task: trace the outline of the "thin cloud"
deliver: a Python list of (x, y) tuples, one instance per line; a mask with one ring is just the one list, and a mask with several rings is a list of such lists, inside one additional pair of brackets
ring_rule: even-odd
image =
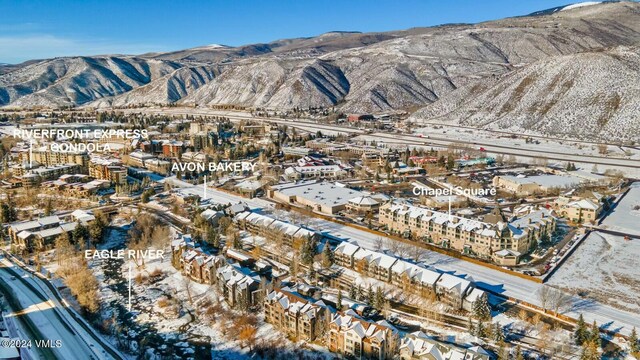
[(156, 51), (164, 51), (165, 47), (160, 45), (148, 44), (126, 43), (117, 43), (102, 39), (94, 39), (90, 40), (66, 38), (45, 34), (0, 36), (0, 63), (16, 63), (33, 59), (41, 59), (55, 57), (86, 55), (121, 54), (138, 54)]

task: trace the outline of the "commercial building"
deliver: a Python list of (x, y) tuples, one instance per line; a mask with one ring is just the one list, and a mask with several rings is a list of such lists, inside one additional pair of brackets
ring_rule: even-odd
[(528, 176), (522, 175), (514, 176), (510, 175), (498, 176), (494, 177), (493, 182), (494, 187), (519, 195), (525, 195), (544, 194), (553, 189), (565, 189), (571, 187), (577, 186), (583, 183), (587, 182), (584, 178), (576, 176), (566, 175), (561, 175), (546, 174), (542, 175)]
[(305, 147), (284, 147), (280, 149), (284, 152), (282, 153), (286, 155), (299, 156), (306, 156), (312, 153), (312, 149)]
[(320, 165), (316, 166), (297, 166), (286, 168), (284, 172), (285, 177), (290, 180), (324, 179), (335, 180), (345, 178), (348, 174), (348, 172), (338, 165)]
[(300, 205), (315, 211), (327, 214), (335, 214), (346, 209), (349, 200), (367, 195), (359, 191), (351, 189), (341, 184), (337, 183), (306, 181), (289, 183), (271, 186), (267, 192), (267, 196), (272, 199), (288, 204), (295, 204)]

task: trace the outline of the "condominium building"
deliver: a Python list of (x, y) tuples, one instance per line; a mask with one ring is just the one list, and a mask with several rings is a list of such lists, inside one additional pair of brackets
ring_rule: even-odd
[(89, 158), (88, 152), (55, 152), (48, 149), (40, 148), (38, 149), (34, 149), (31, 153), (31, 159), (29, 159), (29, 152), (24, 152), (20, 154), (20, 161), (25, 162), (30, 162), (28, 161), (36, 162), (47, 167), (59, 165), (75, 164), (80, 166), (80, 170), (84, 173), (88, 172)]
[(550, 237), (556, 228), (556, 220), (551, 211), (545, 208), (530, 211), (508, 221), (497, 207), (481, 221), (401, 203), (392, 202), (381, 206), (380, 211), (380, 223), (385, 226), (389, 231), (436, 244), (443, 247), (455, 249), (464, 253), (470, 254), (485, 258), (491, 258), (493, 253), (503, 249), (510, 249), (522, 254), (526, 253), (535, 246), (538, 241), (546, 237)]
[(328, 347), (330, 351), (334, 352), (358, 359), (375, 359), (380, 360), (393, 358), (399, 347), (399, 332), (385, 321), (375, 322), (367, 321), (358, 317), (353, 312), (338, 312), (333, 315), (329, 325), (328, 336)]
[(265, 314), (265, 321), (271, 324), (277, 329), (285, 333), (296, 341), (315, 341), (321, 338), (325, 333), (331, 312), (321, 301), (308, 300), (287, 289), (273, 289), (275, 290), (267, 294), (263, 302)]
[(50, 248), (54, 243), (56, 238), (64, 233), (73, 231), (76, 227), (78, 223), (76, 221), (66, 222), (55, 215), (51, 215), (33, 220), (16, 222), (8, 224), (7, 228), (7, 232), (12, 242), (12, 244), (21, 249), (29, 250)]

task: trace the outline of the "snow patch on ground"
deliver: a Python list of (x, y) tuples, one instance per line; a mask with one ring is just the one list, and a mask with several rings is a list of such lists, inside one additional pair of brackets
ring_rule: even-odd
[(640, 301), (638, 295), (640, 291), (640, 270), (637, 265), (637, 257), (640, 252), (640, 241), (634, 240), (626, 240), (622, 237), (598, 232), (590, 234), (567, 261), (552, 277), (548, 283), (584, 297), (584, 306), (589, 306), (590, 302), (597, 301), (621, 309), (637, 313), (640, 309)]

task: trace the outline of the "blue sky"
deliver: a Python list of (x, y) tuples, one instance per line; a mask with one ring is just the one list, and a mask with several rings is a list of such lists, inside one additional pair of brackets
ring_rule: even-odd
[(456, 22), (476, 22), (531, 13), (535, 11), (571, 3), (571, 0), (444, 0), (438, 1), (396, 0), (322, 0), (318, 1), (298, 0), (266, 1), (254, 0), (198, 1), (94, 0), (76, 1), (54, 0), (0, 0), (0, 63), (15, 63), (27, 60), (59, 56), (104, 54), (108, 53), (137, 54), (154, 51), (169, 51), (217, 43), (231, 46), (270, 41), (285, 38), (311, 36), (334, 30), (361, 31), (365, 32), (394, 30)]

